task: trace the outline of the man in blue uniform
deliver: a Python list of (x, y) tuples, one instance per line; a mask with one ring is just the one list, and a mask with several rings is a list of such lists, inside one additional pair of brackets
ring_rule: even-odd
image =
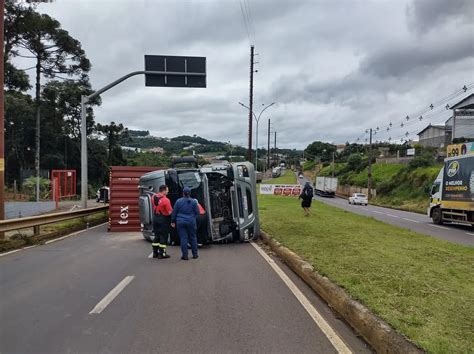
[(187, 187), (183, 187), (183, 197), (178, 199), (175, 203), (171, 217), (171, 226), (176, 227), (180, 238), (180, 243), (182, 255), (181, 260), (188, 260), (188, 247), (187, 249), (188, 241), (191, 245), (191, 248), (194, 259), (198, 258), (197, 240), (196, 233), (197, 226), (196, 225), (196, 219), (199, 214), (198, 201), (192, 198), (191, 197), (191, 190)]

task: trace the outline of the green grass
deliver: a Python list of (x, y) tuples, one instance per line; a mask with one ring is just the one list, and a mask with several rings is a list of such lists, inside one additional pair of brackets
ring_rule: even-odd
[(265, 184), (297, 184), (296, 176), (294, 172), (291, 170), (286, 170), (285, 174), (279, 177), (266, 180), (261, 183)]
[(297, 200), (293, 198), (259, 195), (259, 203), (262, 229), (310, 262), (321, 274), (325, 275), (346, 289), (352, 297), (359, 300), (400, 332), (428, 351), (435, 353), (472, 353), (474, 349), (473, 315), (474, 311), (474, 249), (425, 236), (317, 202), (313, 204), (311, 217), (305, 218)]

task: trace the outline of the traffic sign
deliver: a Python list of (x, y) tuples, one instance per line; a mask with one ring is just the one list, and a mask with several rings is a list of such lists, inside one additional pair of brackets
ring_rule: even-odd
[(206, 57), (167, 56), (159, 55), (145, 55), (145, 86), (162, 87), (178, 87), (201, 88), (206, 88)]

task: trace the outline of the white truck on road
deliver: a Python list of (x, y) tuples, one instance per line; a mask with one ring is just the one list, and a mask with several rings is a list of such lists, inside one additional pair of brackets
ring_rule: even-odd
[(432, 218), (434, 224), (441, 224), (445, 222), (452, 222), (465, 224), (474, 226), (474, 154), (467, 155), (457, 156), (445, 159), (444, 167), (440, 171), (432, 186), (431, 190), (430, 205), (428, 209), (428, 216)]
[(334, 197), (337, 189), (338, 184), (338, 180), (337, 178), (329, 177), (316, 177), (315, 192), (316, 196), (317, 195), (328, 197)]

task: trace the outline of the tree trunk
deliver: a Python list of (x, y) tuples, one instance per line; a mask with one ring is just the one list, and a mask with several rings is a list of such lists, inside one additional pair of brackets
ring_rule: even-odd
[(36, 94), (35, 98), (36, 108), (36, 128), (35, 137), (36, 151), (35, 158), (36, 180), (36, 201), (40, 201), (40, 68), (41, 70), (39, 54), (37, 57), (36, 72)]

